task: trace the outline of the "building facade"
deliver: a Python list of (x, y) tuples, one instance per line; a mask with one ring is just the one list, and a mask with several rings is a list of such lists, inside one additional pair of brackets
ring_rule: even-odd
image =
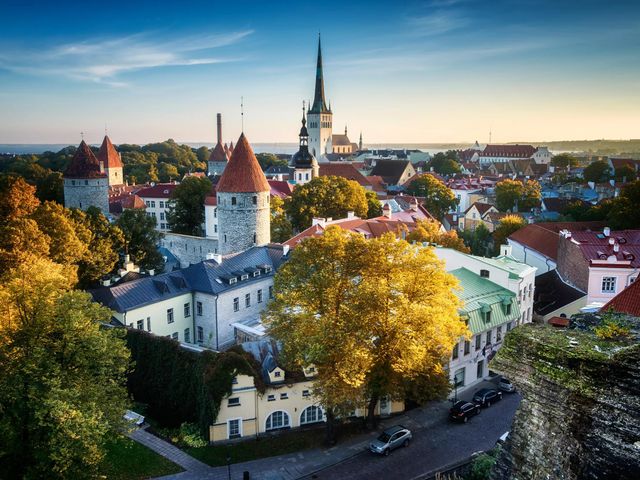
[(153, 217), (156, 221), (156, 230), (164, 233), (170, 231), (167, 215), (171, 207), (171, 197), (173, 192), (178, 185), (177, 183), (168, 183), (166, 184), (156, 184), (139, 190), (137, 194), (145, 203), (147, 216)]

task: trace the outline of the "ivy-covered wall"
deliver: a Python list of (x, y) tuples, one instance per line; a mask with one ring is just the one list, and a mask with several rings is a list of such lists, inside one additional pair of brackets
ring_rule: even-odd
[(208, 432), (209, 426), (214, 423), (222, 399), (231, 392), (233, 377), (239, 373), (253, 376), (258, 390), (264, 393), (265, 386), (260, 373), (260, 367), (253, 357), (238, 346), (221, 353), (209, 351), (198, 353), (182, 349), (177, 342), (167, 338), (155, 336), (142, 330), (129, 329), (127, 333), (127, 342), (133, 362), (133, 367), (128, 377), (128, 391), (133, 400), (148, 405), (147, 414), (166, 427), (177, 427), (184, 422), (197, 423), (203, 433)]

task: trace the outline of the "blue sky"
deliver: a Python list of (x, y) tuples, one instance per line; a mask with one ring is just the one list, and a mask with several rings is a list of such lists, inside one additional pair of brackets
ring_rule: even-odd
[(296, 142), (302, 100), (313, 96), (317, 31), (322, 32), (326, 93), (334, 112), (334, 131), (341, 131), (347, 123), (353, 141), (362, 130), (365, 143), (487, 141), (491, 129), (494, 142), (608, 138), (640, 138), (640, 1), (479, 1), (447, 0), (392, 2), (249, 2), (241, 1), (125, 2), (0, 0), (3, 21), (0, 33), (0, 143), (78, 143), (81, 130), (92, 144), (100, 141), (106, 124), (114, 143), (159, 141), (170, 137), (182, 142), (214, 141), (216, 111), (223, 114), (224, 140), (236, 139), (240, 132), (240, 96), (245, 98), (245, 131), (252, 142)]

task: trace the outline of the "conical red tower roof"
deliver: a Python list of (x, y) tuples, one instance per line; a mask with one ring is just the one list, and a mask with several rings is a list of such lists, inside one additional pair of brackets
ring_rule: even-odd
[(242, 133), (234, 149), (228, 164), (225, 169), (216, 187), (217, 192), (235, 192), (239, 193), (260, 192), (270, 191), (270, 187), (249, 143), (244, 134)]
[(234, 149), (233, 141), (231, 141), (229, 145), (229, 152), (232, 153)]
[(104, 168), (112, 168), (123, 167), (120, 156), (113, 145), (111, 141), (107, 135), (105, 135), (104, 139), (97, 155), (98, 160), (103, 162)]
[(214, 162), (226, 162), (230, 159), (228, 155), (221, 143), (217, 143), (210, 155), (208, 160)]
[(74, 156), (64, 173), (64, 177), (69, 178), (93, 178), (106, 177), (105, 173), (100, 171), (100, 165), (98, 160), (84, 140), (82, 140)]
[(230, 156), (230, 152), (231, 153), (229, 148), (227, 144), (225, 142), (223, 149), (224, 147), (224, 150), (227, 156)]

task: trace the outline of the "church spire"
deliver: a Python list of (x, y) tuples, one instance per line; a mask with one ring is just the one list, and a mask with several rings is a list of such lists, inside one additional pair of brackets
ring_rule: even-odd
[(331, 110), (327, 108), (324, 93), (324, 84), (323, 75), (322, 56), (320, 35), (319, 33), (318, 43), (317, 66), (314, 100), (312, 106), (309, 111), (311, 113), (327, 113)]

